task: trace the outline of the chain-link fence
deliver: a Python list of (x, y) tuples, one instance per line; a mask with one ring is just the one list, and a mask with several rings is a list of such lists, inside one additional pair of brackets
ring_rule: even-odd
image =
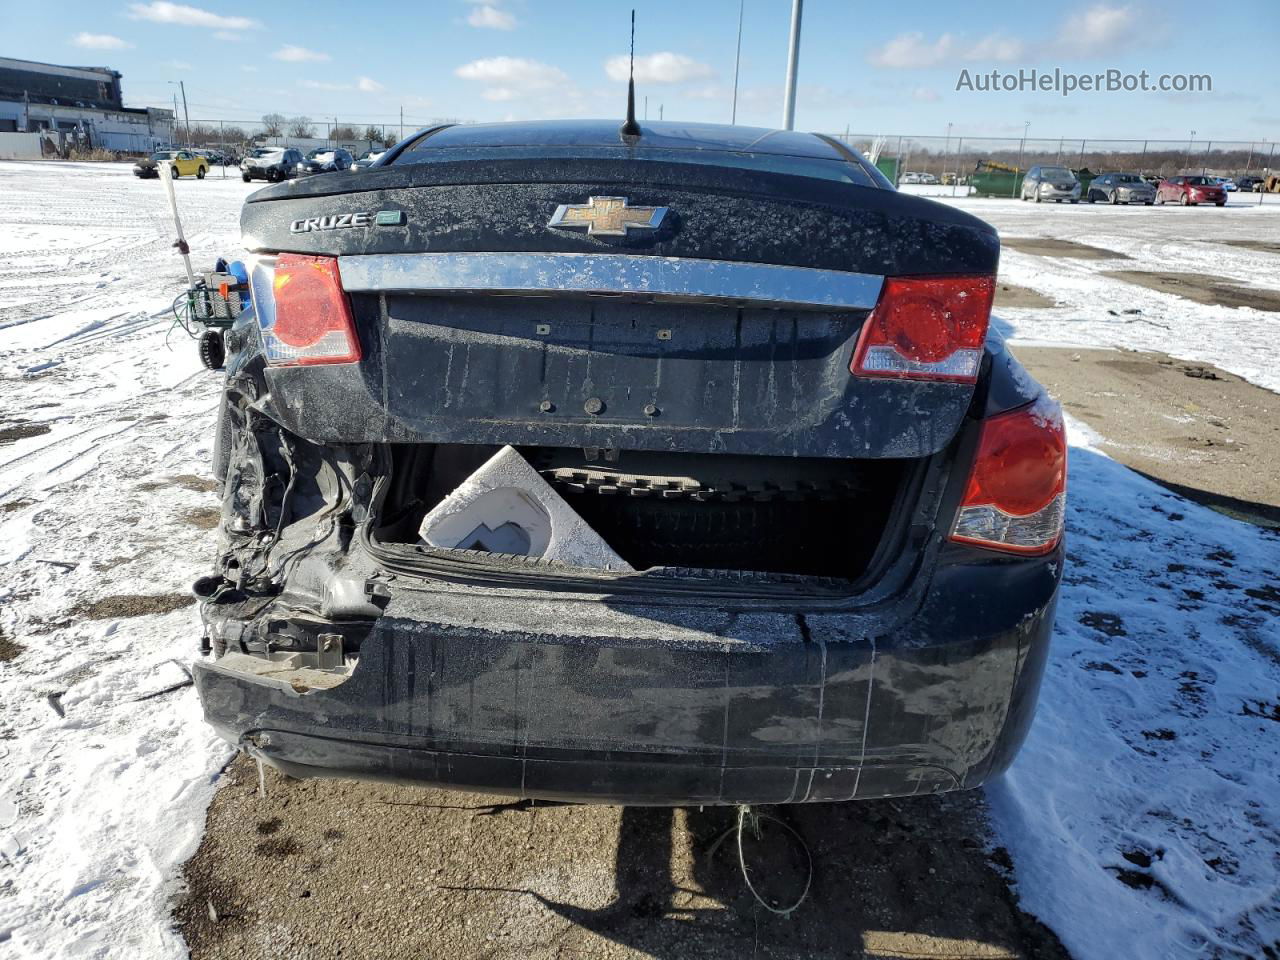
[[(1031, 166), (1050, 164), (1069, 167), (1088, 175), (1122, 171), (1162, 177), (1185, 173), (1237, 178), (1248, 176), (1264, 178), (1276, 173), (1277, 144), (1267, 140), (1218, 141), (1135, 139), (1045, 138), (875, 135), (845, 133), (832, 135), (853, 149), (877, 158), (882, 169), (899, 184), (918, 184), (944, 194), (963, 193), (975, 184), (974, 174), (988, 169), (1013, 174), (1004, 178), (1012, 185)], [(179, 120), (174, 127), (175, 145), (217, 148), (238, 156), (256, 146), (289, 146), (306, 151), (318, 147), (341, 146), (357, 154), (394, 144), (417, 129), (458, 120), (444, 117), (405, 117), (402, 121), (351, 121), (271, 114), (256, 120), (215, 119)]]
[(403, 122), (319, 120), (306, 116), (269, 115), (257, 120), (215, 119), (191, 119), (188, 124), (181, 116), (173, 127), (174, 146), (219, 149), (236, 156), (242, 156), (246, 150), (261, 146), (278, 146), (295, 147), (305, 152), (314, 148), (341, 147), (358, 154), (392, 145), (407, 135), (424, 127), (457, 121), (446, 118), (404, 118)]
[(936, 192), (950, 194), (952, 186), (963, 190), (975, 182), (974, 174), (987, 170), (1003, 171), (1014, 175), (1003, 178), (1013, 190), (1019, 174), (1036, 165), (1066, 166), (1087, 176), (1110, 172), (1126, 172), (1166, 177), (1184, 173), (1234, 178), (1274, 175), (1279, 157), (1274, 141), (1216, 141), (1136, 139), (1042, 138), (1010, 138), (840, 134), (834, 136), (853, 149), (877, 158), (882, 169), (896, 182), (948, 188)]

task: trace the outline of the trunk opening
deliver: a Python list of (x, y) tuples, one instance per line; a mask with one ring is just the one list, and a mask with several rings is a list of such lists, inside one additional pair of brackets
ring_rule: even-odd
[[(585, 521), (624, 559), (640, 572), (662, 567), (714, 571), (738, 571), (855, 580), (866, 572), (896, 517), (906, 511), (901, 496), (916, 460), (801, 458), (522, 446), (518, 451)], [(496, 446), (453, 444), (403, 444), (391, 446), (391, 474), (372, 539), (383, 544), (416, 544), (423, 517), (497, 451)]]

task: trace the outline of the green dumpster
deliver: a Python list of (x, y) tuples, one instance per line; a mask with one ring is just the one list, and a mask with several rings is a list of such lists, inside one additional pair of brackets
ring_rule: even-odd
[(897, 185), (898, 181), (900, 163), (898, 157), (880, 157), (876, 162), (876, 166), (892, 184)]
[(973, 194), (980, 197), (1017, 197), (1020, 192), (1023, 174), (1006, 171), (992, 170), (978, 170), (971, 175), (969, 179)]

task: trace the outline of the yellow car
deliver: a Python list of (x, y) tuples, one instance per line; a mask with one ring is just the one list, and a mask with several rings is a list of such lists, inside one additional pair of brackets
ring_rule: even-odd
[(148, 158), (135, 162), (133, 173), (140, 178), (155, 178), (160, 176), (160, 161), (172, 161), (171, 174), (174, 179), (187, 175), (195, 175), (199, 180), (205, 177), (209, 169), (209, 163), (206, 158), (185, 150), (159, 151)]

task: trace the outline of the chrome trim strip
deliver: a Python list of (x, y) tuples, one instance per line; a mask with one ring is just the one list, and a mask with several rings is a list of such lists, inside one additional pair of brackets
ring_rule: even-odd
[(348, 292), (401, 292), (423, 294), (478, 293), (521, 296), (592, 295), (637, 296), (645, 299), (679, 301), (722, 301), (771, 307), (795, 307), (811, 309), (872, 309), (884, 284), (881, 276), (793, 266), (623, 254), (543, 253), (410, 253), (339, 256), (340, 275)]

